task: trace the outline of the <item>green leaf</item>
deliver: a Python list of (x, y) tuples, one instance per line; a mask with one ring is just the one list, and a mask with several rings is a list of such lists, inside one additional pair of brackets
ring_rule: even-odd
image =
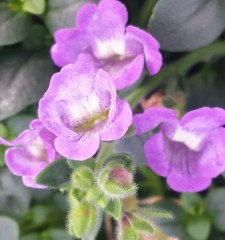
[(18, 225), (13, 219), (6, 217), (2, 217), (1, 215), (0, 220), (0, 239), (5, 240), (19, 240), (19, 230)]
[(93, 169), (95, 165), (95, 159), (93, 158), (89, 158), (91, 159), (88, 159), (84, 161), (66, 160), (68, 161), (67, 162), (71, 169), (75, 170), (76, 169), (79, 167), (84, 166), (89, 167)]
[(68, 234), (65, 230), (61, 229), (50, 229), (49, 232), (49, 234), (51, 238), (51, 240), (72, 240), (74, 239), (70, 236)]
[(93, 185), (88, 191), (85, 197), (85, 200), (89, 202), (92, 201), (96, 201), (97, 198), (102, 197), (102, 194), (99, 189), (97, 185)]
[(17, 43), (23, 40), (26, 36), (29, 28), (30, 28), (31, 24), (31, 19), (30, 15), (24, 12), (17, 12), (10, 9), (6, 3), (0, 3), (0, 46), (9, 45)]
[(170, 236), (175, 236), (183, 240), (192, 240), (189, 238), (187, 238), (188, 234), (183, 223), (182, 223), (185, 216), (185, 213), (183, 209), (178, 205), (171, 201), (168, 200), (160, 201), (152, 205), (153, 208), (164, 209), (169, 210), (174, 213), (174, 218), (169, 221), (166, 221), (158, 218), (154, 218), (154, 223), (166, 234)]
[(182, 205), (185, 211), (193, 215), (201, 215), (204, 211), (203, 201), (201, 197), (198, 194), (194, 193), (183, 193), (181, 196)]
[[(74, 27), (75, 25), (75, 18), (76, 14), (80, 7), (89, 2), (92, 2), (89, 0), (82, 0), (78, 1), (70, 0), (49, 0), (48, 3), (48, 7), (47, 5), (48, 10), (45, 17), (45, 22), (50, 31), (53, 33), (58, 29), (68, 27)], [(92, 0), (93, 2), (97, 2), (97, 0)]]
[(28, 33), (27, 37), (24, 39), (23, 44), (24, 49), (32, 50), (39, 49), (43, 48), (47, 46), (48, 48), (49, 40), (49, 34), (44, 26), (40, 24), (33, 24)]
[(48, 51), (44, 50), (37, 52), (25, 51), (21, 49), (12, 47), (11, 49), (0, 50), (0, 116), (0, 120), (7, 118), (22, 110), (25, 107), (39, 100), (48, 87), (51, 75), (55, 72), (56, 69), (53, 64), (49, 57)]
[(38, 225), (40, 225), (46, 222), (46, 221), (48, 217), (48, 209), (46, 207), (42, 206), (41, 206), (35, 205), (37, 206), (34, 206), (32, 210), (33, 216), (33, 222)]
[(60, 188), (64, 186), (70, 182), (70, 178), (72, 171), (69, 167), (65, 159), (63, 159), (55, 161), (49, 165), (40, 173), (38, 175), (36, 178), (36, 182), (43, 185), (54, 188)]
[(108, 198), (103, 195), (100, 195), (96, 200), (96, 202), (97, 206), (98, 206), (103, 209), (105, 209), (105, 207), (106, 207), (109, 200), (108, 199)]
[(8, 134), (8, 131), (6, 127), (1, 123), (0, 124), (0, 137), (5, 138), (7, 138)]
[(131, 220), (131, 225), (134, 230), (138, 232), (145, 232), (149, 234), (152, 234), (154, 231), (152, 226), (150, 222), (145, 219), (138, 217), (134, 215), (132, 215)]
[(224, 202), (225, 196), (225, 189), (223, 188), (218, 188), (210, 191), (206, 198), (206, 209), (212, 218), (214, 226), (219, 230), (225, 232), (225, 200)]
[(182, 0), (159, 0), (154, 8), (152, 16), (149, 21), (148, 29), (151, 34), (159, 40), (162, 49), (173, 51), (183, 51), (190, 50), (204, 46), (210, 43), (216, 39), (223, 31), (225, 27), (225, 5), (223, 0), (210, 0), (204, 1), (188, 0), (190, 1)]
[(195, 218), (190, 219), (190, 220), (187, 224), (186, 229), (187, 227), (187, 231), (192, 238), (196, 240), (204, 240), (208, 239), (209, 233), (210, 235), (211, 222), (209, 218), (210, 217), (204, 216), (200, 216)]
[(121, 218), (122, 214), (122, 205), (121, 201), (117, 199), (112, 199), (114, 200), (110, 200), (107, 205), (105, 209), (106, 212), (116, 220), (118, 221)]
[(118, 240), (138, 240), (139, 238), (136, 234), (134, 230), (135, 229), (133, 229), (130, 227), (125, 227), (120, 231), (119, 232)]
[(21, 237), (20, 240), (38, 240), (38, 234), (34, 233), (30, 233), (32, 234), (28, 234)]
[(36, 14), (38, 15), (43, 13), (45, 9), (45, 4), (46, 6), (45, 0), (25, 0), (25, 2), (23, 4), (22, 8), (23, 10), (32, 14)]
[(150, 217), (152, 217), (168, 219), (174, 219), (174, 215), (173, 213), (163, 209), (149, 208), (145, 207), (141, 207), (137, 210), (136, 214), (140, 214), (144, 216), (152, 218)]
[(85, 196), (86, 193), (83, 191), (79, 189), (71, 188), (69, 192), (68, 199), (69, 199), (69, 203), (71, 208), (76, 207), (78, 206)]
[(31, 197), (29, 189), (25, 187), (21, 180), (21, 178), (17, 177), (9, 172), (8, 169), (2, 168), (0, 170), (0, 191), (1, 195), (0, 200), (0, 210), (2, 213), (9, 214), (13, 216), (22, 216), (28, 209), (30, 205)]

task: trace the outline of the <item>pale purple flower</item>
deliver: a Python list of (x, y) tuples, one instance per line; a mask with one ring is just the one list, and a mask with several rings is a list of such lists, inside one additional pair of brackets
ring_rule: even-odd
[(5, 161), (10, 171), (14, 174), (18, 176), (22, 176), (22, 179), (25, 185), (30, 187), (37, 188), (45, 188), (45, 186), (36, 183), (35, 178), (47, 165), (55, 160), (59, 156), (56, 152), (54, 147), (54, 143), (55, 135), (48, 131), (43, 125), (40, 120), (33, 120), (30, 125), (30, 129), (24, 131), (18, 136), (16, 140), (10, 141), (0, 138), (0, 144), (8, 146), (12, 146), (5, 152)]
[(38, 113), (40, 118), (47, 129), (56, 135), (55, 146), (58, 152), (65, 157), (75, 160), (85, 160), (94, 155), (98, 149), (101, 141), (110, 141), (121, 138), (125, 134), (132, 122), (132, 113), (129, 104), (125, 101), (118, 98), (116, 94), (116, 90), (111, 79), (107, 73), (101, 69), (97, 70), (93, 65), (80, 59), (76, 64), (70, 64), (62, 68), (60, 72), (53, 75), (48, 90), (40, 101)]
[(150, 74), (154, 75), (160, 70), (162, 63), (162, 58), (159, 49), (159, 42), (148, 33), (134, 26), (126, 26), (128, 15), (126, 7), (120, 2), (116, 0), (102, 0), (98, 5), (93, 3), (87, 4), (80, 9), (76, 18), (76, 28), (59, 29), (54, 35), (56, 43), (54, 45), (51, 50), (51, 55), (53, 60), (58, 66), (62, 67), (70, 63), (75, 63), (80, 53), (86, 53), (87, 59), (91, 59), (95, 66), (103, 69), (110, 74), (117, 89), (121, 89), (129, 86), (139, 79), (143, 70), (144, 60), (145, 59), (148, 70)]
[(136, 133), (140, 134), (159, 127), (159, 130), (156, 134), (152, 135), (146, 143), (144, 148), (149, 167), (162, 177), (167, 177), (167, 181), (171, 188), (177, 191), (184, 192), (194, 192), (204, 190), (211, 184), (212, 178), (216, 177), (225, 170), (225, 129), (223, 126), (225, 123), (225, 110), (218, 108), (213, 108), (205, 107), (189, 112), (179, 121), (174, 110), (151, 107), (142, 114), (138, 114), (134, 116), (134, 124), (136, 127)]

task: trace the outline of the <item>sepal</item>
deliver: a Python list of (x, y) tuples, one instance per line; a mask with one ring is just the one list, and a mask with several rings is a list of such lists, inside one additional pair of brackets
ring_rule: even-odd
[(71, 209), (68, 218), (68, 230), (71, 235), (84, 240), (94, 240), (98, 232), (101, 225), (102, 219), (102, 212), (100, 209), (93, 205), (86, 202), (82, 202), (82, 203), (78, 205), (78, 206)]
[(121, 200), (117, 199), (112, 199), (114, 200), (109, 200), (108, 203), (105, 208), (106, 213), (113, 217), (115, 220), (119, 220), (121, 218), (122, 214), (122, 204)]
[(76, 188), (81, 189), (86, 191), (93, 186), (95, 182), (94, 181), (94, 174), (92, 169), (88, 167), (84, 166), (76, 169), (73, 173), (71, 179), (71, 183), (74, 188)]

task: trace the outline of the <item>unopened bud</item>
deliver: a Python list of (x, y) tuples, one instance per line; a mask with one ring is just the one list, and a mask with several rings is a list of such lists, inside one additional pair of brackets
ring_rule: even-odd
[(126, 169), (122, 167), (119, 166), (114, 168), (110, 171), (109, 176), (109, 180), (110, 180), (116, 183), (121, 186), (128, 186), (132, 185), (133, 181), (133, 175)]

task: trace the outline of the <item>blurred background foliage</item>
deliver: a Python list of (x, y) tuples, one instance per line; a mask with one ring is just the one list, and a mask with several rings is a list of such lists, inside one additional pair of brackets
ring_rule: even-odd
[[(121, 96), (126, 97), (136, 112), (151, 106), (160, 106), (175, 107), (181, 116), (185, 111), (205, 106), (216, 106), (225, 107), (225, 4), (224, 0), (122, 0), (129, 10), (129, 23), (145, 29), (151, 33), (159, 40), (164, 59), (164, 64), (160, 73), (152, 78), (144, 73), (140, 81), (129, 89), (120, 92)], [(0, 0), (0, 136), (12, 139), (29, 126), (30, 120), (36, 118), (37, 102), (47, 88), (51, 75), (59, 70), (52, 62), (49, 55), (49, 50), (53, 42), (53, 34), (58, 28), (75, 26), (76, 11), (89, 0)], [(170, 190), (163, 179), (159, 177), (146, 167), (143, 151), (144, 136), (142, 137), (127, 137), (117, 142), (115, 152), (126, 151), (132, 154), (138, 167), (136, 180), (139, 185), (139, 196), (141, 205), (150, 204), (158, 208), (163, 208), (173, 212), (175, 216), (174, 220), (157, 222), (166, 233), (178, 237), (183, 240), (225, 240), (225, 180), (223, 176), (216, 178), (209, 190), (194, 194), (187, 193), (180, 194)], [(0, 240), (72, 240), (65, 230), (67, 203), (64, 193), (45, 190), (35, 190), (24, 187), (20, 180), (8, 172), (4, 165), (4, 147), (0, 145)], [(112, 233), (111, 228), (113, 224), (109, 219), (104, 220), (106, 232), (103, 228), (97, 239), (112, 239)]]

